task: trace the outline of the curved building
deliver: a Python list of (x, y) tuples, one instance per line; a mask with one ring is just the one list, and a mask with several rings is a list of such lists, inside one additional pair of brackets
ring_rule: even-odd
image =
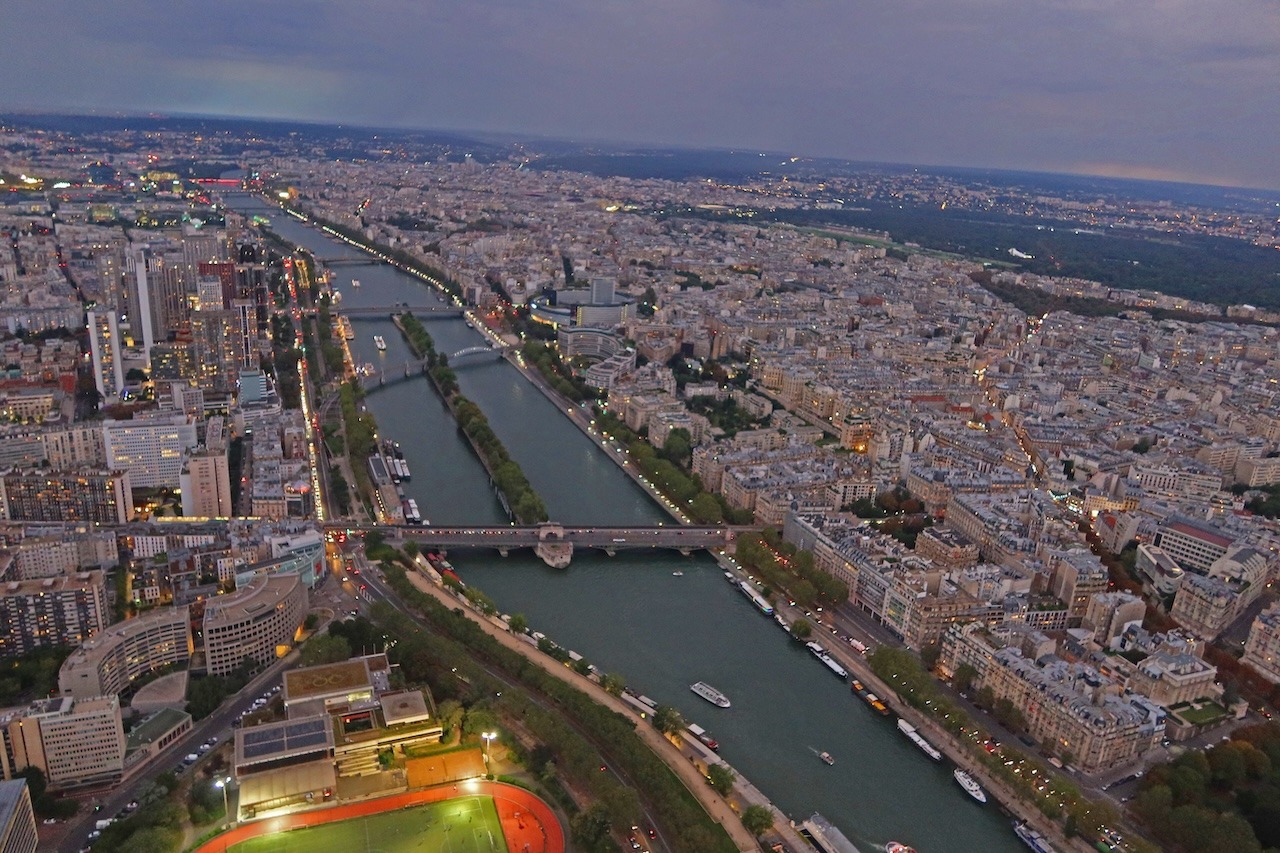
[(203, 624), (207, 671), (209, 675), (220, 676), (233, 672), (246, 657), (260, 665), (267, 664), (292, 648), (308, 609), (307, 588), (299, 574), (274, 574), (255, 577), (246, 586), (234, 593), (211, 599), (206, 603)]
[(59, 673), (59, 690), (64, 695), (82, 699), (93, 697), (119, 695), (137, 678), (168, 665), (188, 660), (193, 652), (189, 607), (174, 607), (156, 610), (111, 626), (85, 642), (64, 661)]

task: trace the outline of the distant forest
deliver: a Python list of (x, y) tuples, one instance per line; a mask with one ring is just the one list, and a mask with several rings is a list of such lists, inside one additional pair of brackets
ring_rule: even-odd
[[(835, 225), (888, 232), (895, 241), (974, 257), (1017, 263), (1020, 269), (1039, 274), (1087, 279), (1121, 289), (1145, 289), (1219, 305), (1246, 303), (1265, 308), (1280, 309), (1280, 252), (1231, 238), (1202, 235), (1180, 235), (1130, 230), (1086, 231), (1071, 223), (1044, 221), (1034, 224), (1008, 216), (945, 211), (924, 207), (896, 207), (868, 203), (865, 210), (790, 210), (758, 211), (758, 218), (808, 226)], [(1007, 252), (1011, 247), (1035, 257), (1029, 260), (1016, 259)]]

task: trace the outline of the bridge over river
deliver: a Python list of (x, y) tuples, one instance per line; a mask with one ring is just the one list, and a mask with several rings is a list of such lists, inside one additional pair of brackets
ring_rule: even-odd
[(410, 313), (421, 320), (445, 319), (461, 317), (465, 311), (461, 307), (442, 305), (412, 306), (405, 304), (355, 307), (341, 303), (329, 305), (330, 312), (351, 317), (388, 317), (406, 313)]
[[(402, 368), (400, 364), (360, 377), (360, 384), (364, 392), (368, 392), (426, 374), (428, 369), (428, 361), (424, 359), (403, 362)], [(472, 361), (491, 361), (502, 358), (505, 348), (496, 348), (485, 345), (464, 348), (448, 355), (448, 363), (452, 367)]]
[(326, 530), (364, 533), (376, 531), (394, 539), (413, 541), (433, 550), (459, 547), (495, 549), (505, 557), (511, 549), (530, 548), (550, 566), (562, 568), (568, 566), (575, 548), (597, 549), (612, 555), (627, 549), (671, 549), (686, 554), (702, 549), (732, 549), (737, 536), (757, 528), (730, 526), (575, 527), (552, 523), (529, 526), (441, 527), (426, 525), (345, 525), (333, 523), (326, 525)]

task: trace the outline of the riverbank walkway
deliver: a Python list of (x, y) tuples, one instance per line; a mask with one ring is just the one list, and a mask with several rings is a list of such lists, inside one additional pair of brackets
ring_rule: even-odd
[[(703, 776), (672, 742), (650, 725), (638, 722), (634, 730), (644, 742), (680, 779), (711, 817), (725, 828), (739, 851), (755, 851), (759, 849), (756, 839), (744, 827), (739, 817), (711, 787)], [(596, 682), (576, 672), (530, 646), (504, 628), (499, 628), (483, 616), (472, 611), (472, 618), (492, 637), (509, 649), (517, 652), (549, 674), (567, 682), (588, 695), (594, 700), (629, 719), (636, 719), (634, 712), (619, 699), (601, 688)], [(433, 597), (450, 609), (460, 606), (459, 599), (415, 572), (407, 576), (417, 589)], [(465, 601), (460, 605), (471, 609)]]

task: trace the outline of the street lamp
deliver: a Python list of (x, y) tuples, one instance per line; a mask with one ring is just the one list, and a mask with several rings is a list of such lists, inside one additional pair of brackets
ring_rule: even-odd
[(229, 810), (227, 789), (231, 781), (231, 777), (219, 778), (214, 782), (214, 786), (221, 790), (224, 804), (224, 819), (229, 818)]
[(481, 735), (483, 742), (483, 756), (486, 769), (488, 768), (489, 760), (489, 742), (497, 737), (497, 732), (483, 732)]

